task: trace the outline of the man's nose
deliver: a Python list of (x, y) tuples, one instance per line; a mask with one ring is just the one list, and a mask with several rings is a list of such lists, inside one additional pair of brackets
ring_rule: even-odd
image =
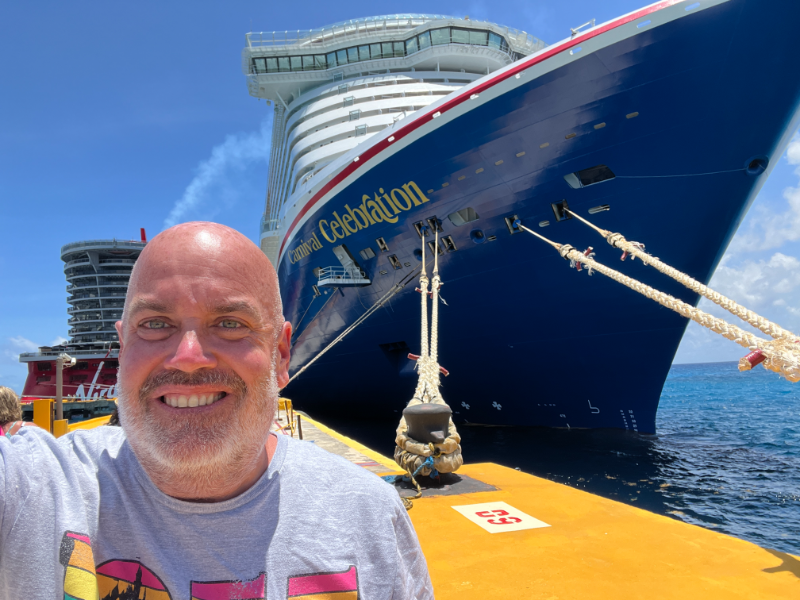
[(189, 372), (204, 368), (214, 368), (217, 364), (216, 358), (204, 348), (200, 338), (195, 330), (189, 330), (184, 332), (176, 349), (174, 354), (167, 361), (165, 366), (168, 368)]

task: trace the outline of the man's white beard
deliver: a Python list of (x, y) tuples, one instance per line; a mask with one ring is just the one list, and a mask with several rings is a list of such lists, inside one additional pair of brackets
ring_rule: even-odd
[(223, 399), (238, 405), (214, 419), (178, 414), (168, 422), (160, 422), (148, 408), (149, 401), (140, 397), (140, 390), (131, 393), (122, 377), (119, 378), (119, 406), (120, 422), (135, 454), (150, 478), (157, 484), (167, 484), (172, 489), (181, 489), (183, 498), (202, 498), (213, 497), (233, 483), (246, 477), (255, 466), (268, 439), (270, 427), (276, 411), (279, 392), (276, 375), (276, 360), (272, 361), (269, 375), (248, 388), (236, 374), (212, 372), (197, 375), (207, 377), (209, 382), (232, 377), (239, 382), (240, 394)]

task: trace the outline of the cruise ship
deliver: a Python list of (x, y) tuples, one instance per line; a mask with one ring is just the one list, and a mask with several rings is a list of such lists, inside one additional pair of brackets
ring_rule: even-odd
[(450, 374), (441, 387), (457, 422), (573, 428), (614, 428), (653, 434), (661, 390), (688, 321), (607, 278), (572, 269), (550, 247), (515, 227), (516, 220), (558, 242), (595, 250), (599, 261), (694, 305), (699, 297), (637, 261), (619, 262), (620, 254), (566, 212), (565, 207), (647, 246), (647, 250), (700, 281), (707, 283), (744, 215), (799, 124), (800, 77), (793, 40), (800, 17), (800, 3), (777, 0), (663, 0), (605, 23), (575, 26), (562, 41), (548, 46), (533, 35), (493, 23), (442, 15), (403, 14), (357, 19), (314, 30), (247, 34), (242, 64), (250, 95), (268, 101), (274, 116), (266, 205), (261, 224), (261, 248), (278, 269), (285, 314), (294, 327), (291, 373), (297, 373), (388, 293), (391, 298), (293, 381), (285, 392), (303, 409), (376, 419), (396, 418), (412, 395), (417, 376), (410, 355), (420, 351), (419, 295), (414, 291), (423, 253), (437, 253), (447, 306), (440, 307), (439, 358)]
[(22, 395), (23, 403), (38, 398), (54, 398), (56, 394), (56, 378), (57, 358), (64, 353), (77, 360), (75, 365), (65, 370), (63, 378), (63, 396), (82, 399), (95, 398), (114, 398), (116, 394), (119, 344), (115, 324), (121, 318), (130, 275), (136, 260), (147, 243), (145, 233), (142, 229), (141, 240), (88, 240), (66, 244), (60, 249), (67, 283), (67, 308), (70, 339), (62, 345), (39, 347), (39, 351), (20, 354), (19, 361), (28, 365), (28, 374)]

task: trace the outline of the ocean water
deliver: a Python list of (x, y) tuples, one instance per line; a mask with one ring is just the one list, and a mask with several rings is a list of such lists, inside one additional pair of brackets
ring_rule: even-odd
[[(741, 374), (735, 362), (673, 366), (663, 389), (657, 421), (658, 435), (647, 436), (624, 432), (495, 427), (459, 426), (465, 459), (470, 462), (492, 461), (667, 516), (745, 539), (764, 547), (800, 555), (800, 383), (793, 384), (760, 367)], [(387, 456), (393, 452), (395, 425), (336, 421), (326, 417), (325, 422)]]

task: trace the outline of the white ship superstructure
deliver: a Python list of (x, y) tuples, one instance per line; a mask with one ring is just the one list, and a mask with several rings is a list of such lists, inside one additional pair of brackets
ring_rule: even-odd
[(276, 266), (282, 230), (281, 223), (286, 208), (308, 200), (312, 189), (336, 172), (337, 159), (346, 155), (363, 141), (463, 86), (544, 47), (544, 43), (529, 34), (491, 23), (438, 15), (402, 14), (352, 20), (315, 30), (247, 34), (242, 67), (247, 77), (249, 93), (275, 105), (266, 204), (261, 226), (261, 248)]

